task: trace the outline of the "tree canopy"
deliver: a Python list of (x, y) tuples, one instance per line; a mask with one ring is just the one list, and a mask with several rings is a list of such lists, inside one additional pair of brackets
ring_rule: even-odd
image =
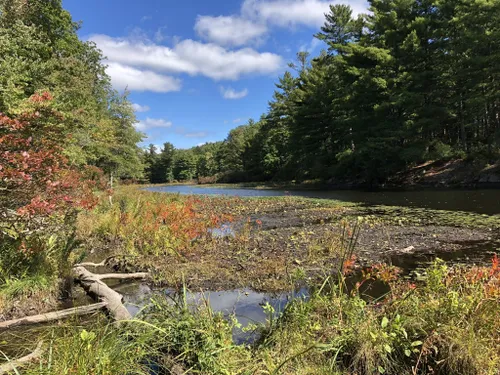
[[(355, 17), (349, 5), (332, 4), (321, 29), (315, 36), (325, 44), (318, 57), (310, 58), (307, 52), (298, 52), (297, 61), (289, 64), (290, 70), (280, 77), (266, 113), (257, 121), (232, 130), (224, 141), (211, 146), (182, 151), (198, 159), (196, 172), (192, 167), (183, 177), (216, 174), (227, 181), (353, 178), (370, 183), (379, 183), (395, 173), (430, 160), (479, 157), (494, 162), (500, 155), (500, 0), (369, 0), (369, 13)], [(211, 168), (205, 168), (206, 158), (210, 159)], [(178, 169), (175, 179), (182, 178)]]
[(81, 41), (76, 34), (80, 24), (73, 21), (70, 14), (62, 8), (62, 0), (36, 0), (32, 1), (14, 0), (0, 0), (0, 113), (14, 117), (20, 113), (23, 101), (39, 92), (50, 92), (53, 97), (53, 107), (63, 115), (60, 131), (71, 141), (64, 145), (66, 156), (74, 163), (81, 166), (94, 165), (119, 177), (138, 178), (142, 177), (142, 155), (137, 143), (142, 140), (142, 135), (136, 131), (133, 125), (136, 121), (135, 115), (126, 93), (117, 93), (112, 87), (102, 62), (103, 56), (93, 43)]

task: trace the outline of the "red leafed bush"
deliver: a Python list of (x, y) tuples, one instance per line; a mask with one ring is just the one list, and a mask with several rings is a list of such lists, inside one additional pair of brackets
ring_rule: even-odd
[(72, 167), (64, 153), (64, 149), (70, 137), (65, 130), (68, 126), (63, 116), (52, 108), (54, 98), (48, 93), (33, 95), (23, 106), (22, 112), (14, 116), (10, 116), (0, 113), (0, 267), (2, 278), (11, 277), (31, 271), (36, 272), (41, 267), (50, 273), (58, 272), (68, 259), (70, 248), (71, 237), (74, 231), (74, 220), (79, 209), (92, 209), (98, 202), (93, 192), (99, 178), (100, 171), (91, 167), (82, 170)]
[(86, 178), (85, 174), (70, 167), (64, 153), (63, 147), (67, 138), (61, 125), (63, 119), (61, 115), (51, 109), (52, 98), (49, 93), (35, 94), (30, 98), (31, 110), (24, 112), (15, 118), (0, 114), (0, 187), (2, 194), (0, 210), (4, 218), (19, 215), (30, 217), (38, 215), (50, 215), (54, 213), (64, 213), (67, 209), (78, 208), (90, 208), (98, 202), (92, 193), (94, 182)]

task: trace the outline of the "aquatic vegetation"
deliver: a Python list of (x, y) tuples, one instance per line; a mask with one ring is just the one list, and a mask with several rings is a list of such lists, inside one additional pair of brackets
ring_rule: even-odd
[(204, 200), (193, 197), (170, 196), (142, 192), (133, 187), (123, 187), (117, 190), (113, 198), (114, 203), (110, 204), (104, 198), (94, 211), (83, 213), (79, 219), (80, 234), (81, 238), (96, 236), (102, 239), (110, 241), (126, 254), (137, 255), (159, 255), (174, 254), (179, 255), (187, 253), (195, 241), (199, 238), (207, 235), (208, 230), (217, 227), (223, 223), (232, 221), (232, 216), (212, 213), (203, 208)]

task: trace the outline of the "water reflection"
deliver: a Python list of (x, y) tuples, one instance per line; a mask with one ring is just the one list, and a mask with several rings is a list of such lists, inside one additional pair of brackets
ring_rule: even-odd
[(211, 195), (248, 197), (282, 196), (289, 195), (305, 197), (331, 199), (349, 202), (362, 203), (368, 205), (383, 205), (426, 208), (444, 210), (473, 212), (491, 215), (500, 214), (500, 193), (498, 189), (484, 190), (433, 190), (411, 191), (390, 191), (368, 192), (353, 190), (330, 191), (324, 190), (295, 190), (289, 191), (281, 190), (214, 187), (204, 187), (196, 185), (173, 185), (169, 186), (158, 186), (146, 188), (146, 190), (156, 192), (164, 192), (184, 194)]

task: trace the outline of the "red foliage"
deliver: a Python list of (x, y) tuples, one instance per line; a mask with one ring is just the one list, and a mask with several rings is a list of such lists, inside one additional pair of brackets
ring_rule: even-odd
[(0, 209), (6, 217), (8, 212), (14, 211), (24, 217), (31, 218), (37, 215), (45, 216), (57, 213), (64, 213), (67, 209), (83, 208), (87, 209), (92, 207), (98, 202), (92, 192), (95, 183), (87, 178), (84, 173), (71, 167), (63, 152), (63, 147), (67, 138), (60, 126), (62, 116), (51, 109), (52, 96), (46, 92), (42, 94), (35, 94), (29, 100), (30, 108), (15, 119), (0, 113), (0, 187), (3, 191), (3, 197), (0, 202)]
[(342, 271), (343, 275), (347, 275), (351, 274), (354, 270), (357, 258), (355, 255), (352, 255), (349, 259), (345, 260), (343, 264), (343, 269)]
[(495, 254), (492, 259), (492, 266), (490, 272), (490, 276), (500, 275), (500, 261), (497, 254)]

